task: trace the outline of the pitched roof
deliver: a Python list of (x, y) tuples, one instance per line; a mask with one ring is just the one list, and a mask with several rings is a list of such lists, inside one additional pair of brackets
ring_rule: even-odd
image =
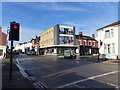
[(83, 39), (92, 40), (96, 40), (96, 39), (89, 36), (81, 35), (83, 36), (76, 35), (74, 36), (78, 39)]
[(96, 30), (97, 31), (98, 31), (104, 28), (111, 26), (120, 24), (120, 21), (116, 21), (118, 22), (115, 22), (111, 24), (105, 26)]

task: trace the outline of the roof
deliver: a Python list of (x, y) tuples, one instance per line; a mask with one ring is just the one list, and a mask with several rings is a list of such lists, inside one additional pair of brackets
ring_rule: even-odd
[(107, 27), (116, 25), (120, 24), (120, 21), (116, 21), (118, 22), (115, 22), (111, 24), (105, 26), (96, 30), (97, 31), (101, 30), (102, 29)]
[(76, 35), (74, 36), (78, 39), (83, 39), (92, 40), (96, 40), (96, 39), (89, 36), (81, 35), (83, 36)]

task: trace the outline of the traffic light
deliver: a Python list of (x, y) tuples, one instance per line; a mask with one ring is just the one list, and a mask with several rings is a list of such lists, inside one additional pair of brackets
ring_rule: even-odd
[(10, 29), (9, 36), (9, 40), (14, 41), (19, 41), (19, 32), (20, 24), (15, 22), (15, 21), (11, 22), (10, 23)]

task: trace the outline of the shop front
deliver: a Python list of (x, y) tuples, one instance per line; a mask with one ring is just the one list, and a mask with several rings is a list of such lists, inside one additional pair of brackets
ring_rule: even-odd
[(41, 55), (45, 54), (43, 55), (49, 55), (62, 56), (64, 55), (64, 51), (66, 50), (70, 50), (77, 51), (75, 50), (79, 47), (74, 45), (69, 46), (57, 45), (56, 46), (52, 46), (43, 48), (40, 49)]

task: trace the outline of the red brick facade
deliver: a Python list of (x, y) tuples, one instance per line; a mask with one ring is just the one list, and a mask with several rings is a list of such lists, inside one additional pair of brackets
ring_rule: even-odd
[(2, 33), (2, 45), (6, 45), (7, 35), (4, 33)]
[[(78, 38), (80, 37), (76, 38), (76, 45), (81, 45), (85, 46), (83, 45), (90, 46), (97, 48), (98, 46), (98, 42), (99, 41), (95, 40), (95, 36), (96, 35), (92, 34), (92, 37), (88, 36), (82, 36), (84, 35), (80, 36), (84, 38)], [(81, 32), (78, 34), (81, 35), (83, 33)]]
[(7, 35), (6, 34), (2, 32), (2, 27), (0, 27), (0, 45), (6, 45)]
[(76, 39), (76, 45), (85, 45), (94, 47), (98, 47), (98, 42), (96, 40), (92, 40), (80, 39)]

